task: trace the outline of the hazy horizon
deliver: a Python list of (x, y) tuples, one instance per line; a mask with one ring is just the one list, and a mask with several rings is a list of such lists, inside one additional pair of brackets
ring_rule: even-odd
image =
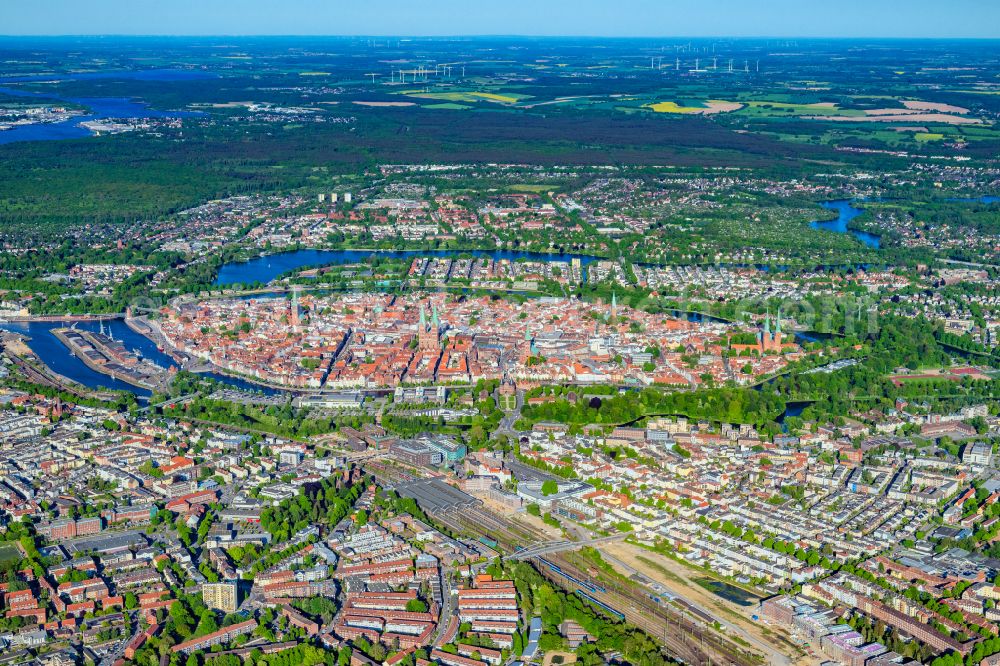
[(673, 39), (680, 40), (718, 40), (833, 41), (991, 41), (1000, 42), (1000, 37), (959, 37), (860, 35), (856, 36), (840, 35), (770, 35), (766, 34), (748, 35), (714, 34), (658, 34), (638, 35), (486, 33), (450, 34), (401, 34), (331, 33), (325, 34), (259, 33), (83, 33), (19, 34), (0, 32), (0, 39), (98, 39), (121, 38), (150, 39), (210, 39), (214, 38), (243, 39), (257, 38), (266, 39), (347, 39), (442, 40), (511, 39), (540, 40), (633, 40)]

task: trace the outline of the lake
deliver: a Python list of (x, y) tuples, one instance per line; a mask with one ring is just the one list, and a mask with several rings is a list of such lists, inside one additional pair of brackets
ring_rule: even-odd
[(233, 262), (222, 266), (214, 283), (218, 286), (259, 283), (265, 284), (290, 271), (310, 267), (361, 263), (375, 256), (388, 259), (410, 259), (416, 257), (429, 257), (436, 258), (461, 256), (488, 257), (494, 260), (516, 261), (521, 260), (556, 262), (568, 262), (578, 258), (583, 266), (598, 260), (597, 256), (505, 250), (366, 250), (351, 249), (329, 250), (302, 249), (263, 256), (243, 262)]
[(839, 233), (849, 233), (866, 245), (876, 249), (880, 247), (880, 240), (878, 235), (858, 230), (853, 230), (848, 227), (849, 222), (862, 214), (864, 210), (853, 205), (853, 201), (844, 199), (819, 202), (822, 207), (836, 212), (838, 216), (833, 220), (821, 221), (817, 220), (809, 223), (812, 228), (821, 229)]

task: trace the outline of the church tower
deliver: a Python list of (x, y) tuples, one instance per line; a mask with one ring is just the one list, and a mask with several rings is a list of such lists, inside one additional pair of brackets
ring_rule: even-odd
[(762, 330), (759, 334), (759, 348), (761, 353), (772, 352), (781, 352), (783, 336), (781, 329), (781, 314), (779, 308), (775, 321), (775, 327), (772, 333), (769, 311), (765, 316)]
[(440, 349), (440, 331), (436, 307), (432, 311), (432, 322), (430, 326), (427, 325), (425, 310), (423, 304), (421, 304), (418, 331), (418, 347), (422, 350), (430, 351)]
[(298, 331), (301, 324), (299, 302), (299, 291), (298, 287), (293, 287), (292, 296), (290, 303), (289, 322), (294, 331)]
[(780, 352), (782, 348), (781, 315), (781, 311), (779, 307), (777, 314), (775, 331), (773, 337), (773, 346), (774, 350)]

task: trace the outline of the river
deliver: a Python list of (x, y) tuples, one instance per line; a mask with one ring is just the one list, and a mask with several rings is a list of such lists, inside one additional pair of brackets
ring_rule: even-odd
[(0, 77), (0, 94), (42, 100), (58, 100), (86, 107), (90, 110), (86, 115), (76, 116), (60, 122), (50, 123), (37, 123), (18, 127), (0, 132), (0, 144), (28, 141), (72, 139), (93, 136), (92, 132), (78, 124), (85, 121), (115, 118), (172, 118), (200, 116), (203, 112), (191, 111), (162, 111), (153, 109), (142, 103), (129, 98), (110, 98), (70, 97), (48, 92), (39, 92), (7, 87), (6, 84), (52, 81), (126, 78), (138, 80), (179, 81), (213, 77), (209, 73), (181, 70), (150, 70), (142, 72), (99, 72), (63, 75), (24, 77)]
[[(511, 261), (523, 260), (568, 262), (579, 258), (582, 267), (600, 259), (595, 256), (506, 250), (399, 250), (389, 251), (348, 249), (338, 250), (303, 249), (259, 257), (245, 262), (232, 262), (222, 267), (214, 283), (219, 286), (258, 283), (265, 284), (285, 273), (305, 267), (361, 263), (375, 256), (393, 259), (407, 259), (420, 256), (435, 257), (472, 256)], [(92, 370), (70, 353), (52, 334), (53, 329), (69, 325), (67, 322), (3, 323), (0, 328), (29, 335), (28, 346), (55, 372), (92, 389), (105, 388), (130, 391), (145, 398), (150, 393)], [(172, 358), (160, 351), (152, 341), (133, 331), (121, 320), (113, 320), (103, 325), (128, 348), (163, 367), (177, 366)], [(838, 219), (831, 222), (813, 222), (813, 226), (843, 233), (852, 233), (868, 245), (878, 247), (878, 236), (847, 230), (847, 222), (863, 212), (846, 199), (820, 203), (826, 208), (838, 211)], [(246, 381), (214, 373), (203, 374), (240, 389), (254, 390), (273, 395), (280, 392), (258, 386)], [(676, 313), (693, 321), (712, 320), (716, 319), (699, 313)], [(78, 328), (95, 331), (99, 330), (100, 322), (75, 322)], [(796, 332), (796, 338), (809, 341), (809, 335)], [(132, 104), (141, 109), (146, 108), (126, 100), (124, 104)]]
[[(140, 397), (149, 397), (150, 391), (136, 387), (93, 370), (72, 354), (53, 334), (52, 330), (75, 325), (78, 329), (98, 332), (101, 328), (101, 321), (77, 321), (73, 322), (9, 322), (0, 324), (0, 329), (23, 334), (28, 336), (27, 344), (40, 359), (55, 372), (91, 389), (108, 389), (128, 391)], [(104, 331), (123, 343), (125, 347), (164, 368), (177, 367), (177, 363), (167, 354), (159, 350), (152, 341), (128, 327), (122, 319), (104, 321)], [(199, 373), (203, 376), (212, 378), (239, 389), (255, 391), (273, 395), (280, 391), (259, 386), (243, 380), (215, 373)]]
[(496, 260), (516, 261), (520, 260), (569, 262), (573, 259), (579, 259), (582, 267), (601, 258), (585, 255), (503, 250), (366, 250), (351, 249), (329, 250), (302, 249), (262, 256), (243, 262), (233, 262), (222, 266), (214, 283), (218, 286), (259, 283), (264, 284), (288, 272), (308, 267), (361, 263), (375, 256), (388, 259), (410, 259), (416, 257), (432, 257), (436, 258), (462, 256), (487, 257)]
[[(849, 233), (866, 245), (876, 249), (880, 248), (880, 237), (876, 234), (848, 228), (849, 223), (864, 212), (863, 208), (856, 207), (855, 200), (842, 199), (822, 202), (818, 204), (824, 208), (837, 212), (837, 218), (833, 220), (821, 221), (817, 220), (810, 222), (810, 226), (817, 229), (822, 229), (839, 233)], [(962, 203), (974, 203), (991, 204), (1000, 202), (1000, 197), (992, 195), (984, 195), (976, 197), (967, 197), (947, 199), (951, 202)]]
[[(507, 250), (389, 250), (347, 249), (331, 250), (301, 249), (267, 255), (241, 262), (232, 262), (222, 266), (214, 283), (217, 286), (247, 285), (256, 283), (265, 284), (288, 272), (309, 267), (362, 263), (374, 256), (390, 259), (408, 259), (416, 257), (449, 257), (462, 256), (487, 257), (497, 260), (516, 261), (520, 260), (568, 262), (576, 258), (585, 266), (602, 258), (587, 255), (549, 253)], [(867, 245), (874, 248), (879, 248), (879, 237), (873, 234), (848, 229), (848, 223), (864, 211), (854, 206), (849, 199), (820, 202), (822, 207), (838, 212), (836, 220), (810, 222), (811, 227), (842, 233), (850, 233)]]
[(812, 228), (821, 229), (839, 233), (849, 233), (866, 245), (876, 249), (880, 247), (880, 240), (878, 235), (862, 231), (850, 229), (848, 225), (851, 220), (863, 214), (864, 210), (853, 205), (853, 200), (842, 199), (829, 201), (818, 202), (823, 208), (837, 212), (838, 216), (833, 220), (821, 221), (817, 220), (809, 223)]
[(984, 195), (976, 197), (965, 197), (948, 199), (948, 201), (963, 203), (976, 203), (991, 204), (1000, 202), (1000, 197), (992, 195)]

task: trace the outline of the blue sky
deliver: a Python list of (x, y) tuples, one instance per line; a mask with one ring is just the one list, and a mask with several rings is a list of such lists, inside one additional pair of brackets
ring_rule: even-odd
[(0, 0), (0, 34), (13, 35), (119, 34), (200, 35), (568, 35), (609, 36), (739, 36), (1000, 38), (1000, 2), (994, 0), (421, 0)]

